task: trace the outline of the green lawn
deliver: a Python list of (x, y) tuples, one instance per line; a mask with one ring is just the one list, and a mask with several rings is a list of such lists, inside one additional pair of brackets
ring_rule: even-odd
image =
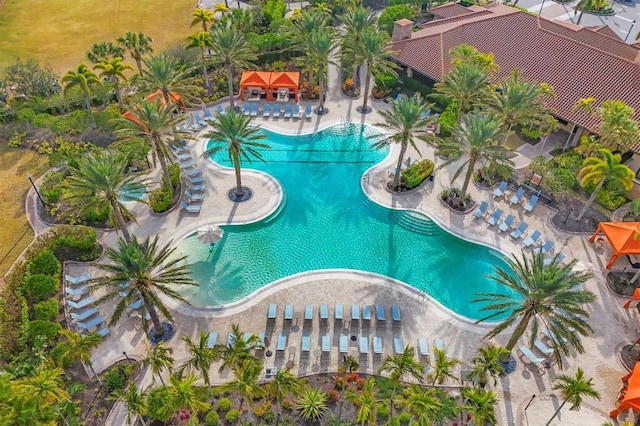
[(85, 54), (93, 43), (113, 40), (127, 31), (142, 32), (154, 39), (154, 49), (158, 51), (184, 38), (193, 30), (189, 28), (192, 13), (195, 8), (195, 0), (172, 0), (168, 1), (148, 0), (6, 0), (0, 9), (0, 71), (17, 58), (36, 58), (42, 63), (49, 63), (57, 73), (63, 74), (69, 69), (74, 68), (82, 61), (87, 62)]

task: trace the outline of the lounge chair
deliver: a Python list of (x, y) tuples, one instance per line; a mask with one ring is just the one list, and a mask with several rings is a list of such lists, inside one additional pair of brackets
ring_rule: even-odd
[(519, 188), (514, 196), (511, 197), (509, 201), (510, 203), (511, 204), (516, 204), (520, 203), (524, 195), (524, 190), (523, 188)]
[(200, 213), (201, 209), (201, 204), (187, 204), (187, 203), (183, 201), (182, 200), (180, 204), (182, 208), (182, 209), (188, 212), (189, 213)]
[(99, 316), (86, 323), (80, 322), (79, 321), (76, 325), (77, 328), (82, 329), (88, 330), (92, 328), (92, 327), (96, 327), (100, 324), (104, 323), (105, 321), (103, 317)]
[(142, 307), (144, 302), (142, 298), (140, 298), (135, 301), (131, 303), (128, 307), (131, 309), (136, 310)]
[(65, 293), (71, 295), (75, 296), (82, 295), (88, 292), (90, 288), (88, 287), (90, 286), (86, 285), (81, 287), (76, 288), (70, 287), (65, 287)]
[[(552, 341), (554, 342), (560, 339), (557, 336), (550, 330), (546, 328), (542, 330), (541, 333)], [(567, 339), (566, 338), (562, 338), (563, 342), (567, 343)], [(571, 330), (573, 328), (570, 328), (570, 332)]]
[[(110, 333), (110, 331), (108, 327), (104, 327), (104, 328), (97, 330), (96, 332), (99, 336), (104, 337)], [(85, 338), (87, 337), (89, 333), (81, 333), (81, 337)]]
[[(192, 177), (194, 177), (202, 175), (202, 170), (198, 168), (195, 168), (187, 170), (184, 171), (187, 176), (191, 178)], [(193, 183), (193, 180), (192, 181)]]
[(434, 339), (434, 347), (442, 351), (445, 351), (445, 344), (443, 339), (441, 338), (438, 338)]
[(521, 346), (520, 351), (523, 355), (529, 362), (534, 364), (539, 363), (543, 363), (546, 361), (545, 358), (542, 358), (535, 355), (530, 349), (525, 346)]
[(187, 175), (192, 186), (194, 184), (199, 184), (204, 182), (204, 177), (202, 176), (191, 176)]
[(517, 239), (523, 236), (528, 228), (528, 224), (525, 222), (521, 222), (517, 228), (518, 229), (516, 229), (510, 233), (511, 238)]
[(428, 342), (426, 338), (422, 337), (421, 337), (419, 338), (418, 339), (418, 344), (419, 354), (423, 356), (427, 356), (428, 357), (430, 355)]
[(305, 352), (309, 352), (310, 351), (311, 339), (309, 334), (308, 333), (304, 333), (302, 336), (301, 347), (301, 351)]
[(194, 116), (194, 120), (202, 127), (206, 127), (207, 125), (206, 121), (201, 117), (199, 113), (195, 113)]
[(204, 184), (199, 184), (197, 185), (191, 185), (190, 188), (189, 188), (192, 193), (195, 192), (202, 192), (206, 189)]
[(331, 346), (330, 335), (328, 334), (326, 334), (322, 336), (321, 343), (321, 348), (322, 352), (330, 352)]
[(288, 102), (284, 107), (284, 117), (287, 118), (291, 118), (291, 106)]
[(280, 104), (276, 102), (274, 105), (272, 116), (274, 118), (279, 118), (280, 116), (281, 111), (280, 110)]
[(271, 104), (266, 102), (263, 111), (263, 118), (269, 118), (271, 114)]
[(258, 104), (256, 103), (252, 103), (251, 106), (250, 116), (255, 117), (257, 117), (258, 113)]
[(214, 120), (215, 117), (213, 115), (210, 109), (206, 108), (204, 111), (204, 119), (207, 120)]
[(219, 114), (225, 114), (225, 112), (222, 106), (223, 105), (218, 104), (217, 106), (216, 104), (216, 112)]
[(380, 305), (376, 305), (376, 319), (379, 321), (385, 321), (386, 319), (385, 314), (385, 310), (384, 306)]
[(85, 281), (89, 280), (91, 278), (91, 274), (90, 273), (86, 273), (79, 276), (74, 276), (66, 274), (65, 275), (65, 280), (69, 283), (74, 284), (78, 284)]
[(186, 160), (182, 160), (184, 161), (178, 160), (178, 162), (180, 166), (183, 170), (194, 168), (196, 163), (195, 162), (193, 159), (190, 159)]
[(328, 305), (324, 304), (321, 304), (320, 307), (320, 319), (324, 320), (328, 320), (329, 316), (329, 312)]
[(249, 116), (251, 112), (250, 109), (250, 105), (249, 103), (245, 103), (244, 106), (244, 112), (243, 112), (245, 116)]
[(198, 194), (194, 194), (187, 190), (186, 189), (184, 193), (187, 198), (189, 202), (194, 201), (202, 201), (204, 198), (204, 194), (200, 193)]
[(311, 104), (306, 104), (305, 111), (305, 118), (307, 119), (311, 119), (312, 115), (312, 108)]
[(335, 307), (334, 312), (334, 318), (337, 320), (343, 320), (344, 316), (344, 312), (343, 305), (339, 304), (338, 303)]
[(287, 320), (292, 320), (293, 318), (294, 308), (292, 304), (288, 304), (285, 306), (284, 319)]
[(404, 345), (402, 337), (397, 336), (399, 337), (394, 337), (394, 350), (395, 354), (402, 354), (404, 351)]
[(275, 321), (277, 314), (277, 309), (278, 305), (276, 304), (270, 304), (268, 308), (268, 312), (267, 319), (274, 319)]
[(227, 338), (226, 346), (229, 348), (233, 346), (235, 342), (235, 335), (232, 333), (228, 333)]
[(394, 304), (391, 309), (392, 317), (393, 321), (401, 321), (401, 311), (399, 306), (395, 306)]
[(502, 181), (499, 185), (493, 192), (493, 196), (496, 197), (501, 197), (504, 195), (505, 191), (507, 188), (507, 183), (506, 181)]
[(541, 231), (535, 230), (532, 235), (528, 236), (522, 243), (524, 247), (529, 247), (537, 242), (541, 235)]
[(342, 353), (346, 353), (348, 352), (349, 340), (348, 336), (340, 336), (339, 343), (339, 352)]
[(364, 305), (362, 311), (362, 319), (365, 320), (371, 320), (372, 314), (372, 310), (370, 305)]
[(493, 226), (497, 224), (501, 217), (502, 217), (503, 211), (502, 209), (497, 209), (494, 213), (487, 221), (487, 222), (489, 226)]
[(213, 348), (217, 342), (218, 334), (219, 333), (214, 332), (210, 332), (208, 335), (208, 337), (206, 347), (209, 348)]
[(312, 320), (313, 318), (314, 305), (309, 304), (305, 306), (304, 316), (304, 320)]
[(84, 308), (95, 302), (95, 299), (91, 296), (89, 296), (76, 302), (74, 301), (68, 301), (67, 304), (69, 307), (78, 310)]
[(265, 333), (260, 333), (257, 335), (259, 339), (259, 343), (256, 349), (263, 350), (266, 346), (266, 337)]
[(524, 210), (528, 212), (531, 212), (535, 206), (538, 201), (539, 197), (537, 195), (533, 195), (530, 199), (528, 203), (524, 206)]
[(79, 313), (70, 313), (71, 318), (76, 319), (74, 320), (82, 321), (98, 313), (98, 309), (95, 307), (91, 308)]
[(187, 152), (174, 152), (174, 156), (175, 156), (177, 161), (179, 161), (182, 165), (182, 163), (186, 163), (190, 161), (193, 162), (193, 158), (191, 154)]
[(351, 310), (351, 319), (354, 320), (360, 320), (360, 306), (358, 305), (352, 305)]
[(550, 265), (554, 260), (557, 256), (557, 260), (559, 264), (560, 263), (565, 259), (565, 255), (564, 254), (560, 252), (561, 253), (557, 253), (555, 256), (547, 258), (544, 259), (543, 264), (546, 266)]
[(383, 345), (382, 338), (378, 336), (374, 336), (373, 339), (373, 350), (375, 354), (382, 354), (383, 352)]
[(534, 253), (540, 253), (544, 254), (549, 251), (553, 249), (554, 245), (554, 241), (548, 240), (540, 247), (536, 248), (532, 250)]
[(486, 201), (482, 201), (478, 209), (473, 214), (474, 218), (479, 218), (483, 216), (486, 212), (488, 207), (488, 203)]
[(194, 122), (192, 117), (186, 121), (186, 123), (188, 127), (192, 132), (196, 132), (200, 130), (201, 129), (200, 125)]
[(300, 117), (300, 109), (299, 104), (294, 104), (293, 107), (292, 117), (295, 119), (301, 118)]
[(287, 335), (280, 333), (277, 340), (276, 350), (279, 351), (283, 351), (286, 349), (287, 341)]
[(502, 221), (498, 229), (499, 232), (506, 232), (510, 229), (512, 224), (514, 220), (514, 216), (510, 214)]
[(364, 336), (360, 336), (359, 347), (361, 355), (362, 354), (368, 354), (369, 352), (369, 350), (368, 337)]
[(534, 346), (544, 354), (547, 355), (553, 354), (554, 350), (554, 349), (549, 347), (540, 340), (536, 339), (534, 342)]

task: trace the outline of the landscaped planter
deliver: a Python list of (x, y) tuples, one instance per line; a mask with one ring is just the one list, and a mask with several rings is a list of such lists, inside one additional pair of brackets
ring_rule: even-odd
[(597, 10), (587, 10), (583, 13), (587, 14), (599, 16), (611, 16), (616, 14), (615, 10), (612, 8), (607, 8), (609, 9)]

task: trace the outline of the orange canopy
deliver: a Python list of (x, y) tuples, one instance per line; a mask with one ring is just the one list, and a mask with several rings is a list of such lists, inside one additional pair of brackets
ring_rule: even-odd
[(273, 72), (271, 74), (270, 85), (271, 93), (280, 89), (288, 89), (293, 91), (295, 95), (295, 100), (298, 101), (299, 76), (299, 72)]
[(252, 71), (244, 71), (241, 77), (240, 84), (240, 99), (245, 100), (245, 93), (250, 89), (254, 89), (258, 88), (266, 92), (266, 100), (272, 100), (274, 93), (281, 89), (287, 89), (295, 94), (295, 100), (298, 101), (299, 79), (299, 72), (274, 72)]
[(623, 255), (640, 254), (640, 239), (636, 239), (636, 235), (640, 232), (640, 222), (600, 222), (594, 234), (590, 237), (589, 241), (594, 242), (600, 233), (604, 235), (610, 243), (613, 249), (613, 254), (605, 268), (610, 269), (618, 258)]
[(617, 418), (621, 411), (629, 409), (633, 409), (636, 411), (640, 411), (640, 362), (635, 364), (635, 365), (633, 370), (628, 374), (622, 378), (623, 385), (618, 399), (619, 405), (614, 410), (610, 412), (610, 418)]
[(259, 88), (268, 93), (271, 72), (253, 71), (244, 71), (241, 77), (240, 84), (240, 99), (244, 100), (245, 91), (250, 88)]
[(630, 298), (623, 306), (627, 309), (629, 308), (633, 300), (639, 300), (640, 302), (640, 288), (636, 288), (634, 291), (633, 295)]
[[(166, 105), (166, 101), (164, 96), (162, 90), (158, 90), (154, 92), (145, 98), (151, 101), (154, 101), (159, 98), (162, 105), (164, 106)], [(181, 106), (183, 110), (186, 108), (182, 96), (174, 92), (169, 92), (169, 98), (173, 103)]]

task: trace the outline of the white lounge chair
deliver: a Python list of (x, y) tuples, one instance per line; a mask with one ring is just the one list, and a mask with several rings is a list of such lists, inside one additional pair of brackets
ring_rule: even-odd
[(429, 357), (428, 356), (430, 355), (428, 342), (426, 338), (422, 337), (418, 339), (418, 346), (420, 355)]
[(548, 355), (553, 354), (554, 350), (546, 345), (540, 340), (536, 339), (534, 342), (535, 347), (543, 353), (543, 354)]
[(536, 356), (530, 349), (525, 346), (521, 346), (520, 351), (523, 355), (529, 362), (529, 363), (536, 364), (538, 363), (541, 364), (545, 363), (546, 359), (541, 357)]
[(436, 338), (434, 341), (434, 347), (442, 351), (445, 351), (445, 344), (443, 339), (441, 338)]

